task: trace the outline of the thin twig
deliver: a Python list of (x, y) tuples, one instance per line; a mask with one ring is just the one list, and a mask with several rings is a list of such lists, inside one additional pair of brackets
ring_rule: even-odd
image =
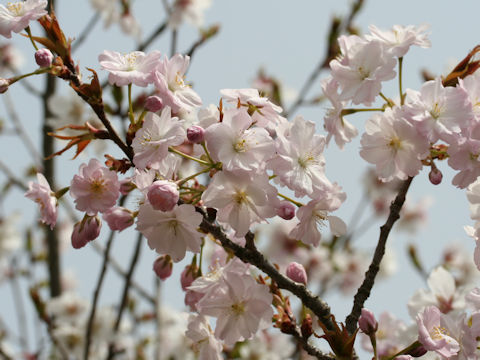
[(199, 227), (204, 231), (213, 235), (216, 239), (220, 241), (223, 247), (232, 250), (236, 256), (244, 262), (252, 264), (265, 273), (274, 281), (277, 283), (278, 287), (289, 291), (300, 299), (304, 305), (310, 309), (328, 329), (334, 329), (330, 314), (330, 307), (321, 299), (313, 294), (304, 286), (294, 282), (281, 274), (256, 248), (245, 248), (236, 244), (228, 238), (220, 227), (213, 224), (207, 220), (207, 216), (200, 208), (196, 209), (205, 217)]
[(11, 122), (14, 127), (15, 132), (23, 142), (26, 148), (37, 166), (41, 165), (42, 159), (38, 150), (33, 143), (26, 131), (14, 107), (10, 97), (8, 93), (5, 93), (3, 97), (3, 101)]
[(27, 191), (28, 187), (25, 183), (15, 176), (8, 166), (6, 166), (0, 159), (0, 171), (2, 171), (6, 176), (9, 182), (17, 186), (23, 190), (23, 191)]
[(144, 51), (167, 27), (168, 21), (165, 21), (159, 25), (157, 29), (155, 29), (152, 33), (145, 41), (138, 45), (138, 51)]
[[(120, 305), (118, 309), (117, 317), (112, 332), (113, 338), (118, 331), (128, 299), (128, 295), (131, 284), (131, 280), (138, 261), (142, 243), (143, 236), (139, 232), (136, 245), (133, 255), (131, 259), (129, 270), (126, 278), (121, 301)], [(112, 342), (109, 346), (109, 349), (107, 359), (110, 360), (115, 356), (114, 345)]]
[(91, 32), (100, 18), (99, 12), (95, 12), (94, 16), (91, 17), (91, 18), (85, 27), (82, 31), (80, 36), (79, 36), (77, 40), (76, 38), (72, 45), (72, 52), (76, 51), (77, 48), (85, 41), (87, 37)]
[(293, 335), (291, 336), (297, 340), (297, 341), (308, 354), (320, 360), (335, 360), (335, 357), (327, 355), (323, 353), (318, 349), (314, 346), (308, 343), (308, 339), (304, 338), (301, 333), (297, 326), (293, 331), (289, 332), (289, 335)]
[(29, 349), (28, 337), (27, 324), (25, 312), (25, 308), (22, 293), (17, 279), (16, 268), (16, 258), (14, 257), (11, 262), (12, 276), (9, 278), (14, 302), (15, 309), (16, 311), (19, 329), (19, 338), (20, 344), (24, 353), (28, 353)]
[(410, 177), (404, 181), (395, 199), (390, 206), (390, 212), (387, 220), (384, 225), (380, 228), (380, 234), (377, 246), (371, 263), (365, 275), (365, 279), (359, 288), (354, 298), (354, 302), (351, 312), (346, 319), (346, 327), (349, 333), (353, 334), (357, 327), (358, 319), (365, 302), (368, 298), (375, 281), (375, 278), (379, 270), (381, 261), (384, 255), (387, 240), (390, 232), (394, 224), (400, 217), (400, 212), (405, 200), (406, 194), (414, 177)]
[(101, 289), (106, 272), (111, 246), (113, 242), (116, 232), (112, 230), (107, 241), (102, 266), (100, 273), (98, 277), (97, 284), (95, 288), (90, 312), (86, 329), (84, 352), (84, 359), (88, 360), (93, 326), (98, 301)]
[(172, 32), (171, 44), (170, 55), (172, 58), (176, 53), (177, 51), (177, 47), (178, 35), (177, 29), (173, 29)]

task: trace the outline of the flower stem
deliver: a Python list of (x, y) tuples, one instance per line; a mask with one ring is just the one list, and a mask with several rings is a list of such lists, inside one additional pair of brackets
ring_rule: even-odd
[(128, 84), (128, 95), (129, 109), (129, 113), (128, 113), (131, 124), (134, 125), (135, 123), (135, 119), (133, 111), (132, 96), (132, 83)]
[(402, 86), (402, 73), (403, 57), (401, 57), (398, 59), (399, 73), (398, 78), (399, 84), (400, 102), (401, 105), (404, 105), (405, 95), (404, 97)]
[(279, 196), (288, 201), (289, 201), (298, 207), (304, 206), (305, 205), (301, 203), (296, 201), (289, 197), (287, 197), (287, 196), (280, 193), (278, 193), (278, 197)]
[(346, 108), (341, 111), (341, 116), (344, 116), (352, 114), (359, 112), (366, 112), (375, 111), (379, 111), (383, 112), (384, 110), (384, 108), (364, 108), (360, 109), (352, 108)]
[(178, 187), (180, 187), (188, 181), (196, 177), (197, 176), (210, 171), (212, 167), (208, 167), (198, 172), (183, 179), (178, 182)]
[(45, 73), (49, 72), (51, 68), (49, 67), (45, 67), (47, 68), (40, 68), (32, 72), (25, 74), (21, 75), (11, 78), (11, 82), (10, 85), (24, 78), (31, 76)]
[[(187, 159), (198, 162), (199, 163), (206, 166), (212, 166), (212, 164), (203, 160), (193, 157), (182, 152), (172, 147), (169, 147), (168, 150)], [(210, 171), (210, 168), (209, 169)]]
[(388, 98), (381, 92), (379, 94), (385, 101), (388, 105), (389, 107), (393, 107), (395, 105), (392, 101), (392, 100)]
[(35, 49), (36, 50), (38, 51), (39, 50), (34, 40), (33, 39), (31, 31), (29, 26), (28, 25), (25, 29), (30, 40)]

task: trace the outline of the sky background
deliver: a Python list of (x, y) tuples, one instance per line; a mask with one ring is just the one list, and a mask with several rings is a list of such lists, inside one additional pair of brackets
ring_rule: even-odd
[[(187, 78), (206, 105), (211, 103), (218, 104), (220, 88), (249, 88), (259, 68), (281, 81), (290, 92), (298, 91), (324, 54), (327, 33), (332, 15), (343, 15), (349, 11), (349, 1), (213, 0), (212, 7), (205, 12), (205, 25), (220, 24), (220, 33), (195, 53)], [(388, 243), (395, 249), (398, 272), (386, 281), (378, 282), (365, 306), (377, 313), (388, 310), (408, 321), (406, 303), (418, 287), (425, 287), (425, 282), (410, 266), (405, 255), (407, 243), (415, 243), (427, 269), (431, 269), (439, 261), (443, 247), (450, 242), (457, 242), (473, 253), (473, 241), (464, 234), (463, 226), (471, 224), (465, 192), (450, 185), (453, 174), (444, 163), (439, 165), (444, 175), (443, 183), (434, 187), (428, 180), (428, 171), (424, 171), (414, 179), (408, 196), (415, 202), (426, 196), (434, 199), (428, 215), (428, 223), (413, 235), (394, 231)], [(354, 22), (361, 32), (367, 32), (369, 23), (388, 30), (395, 24), (408, 25), (430, 24), (432, 48), (428, 49), (412, 48), (404, 60), (404, 88), (420, 89), (422, 81), (420, 71), (425, 68), (434, 74), (446, 74), (450, 64), (461, 59), (480, 42), (478, 25), (479, 1), (470, 0), (459, 2), (431, 0), (414, 1), (410, 0), (399, 1), (369, 0)], [(347, 193), (347, 200), (337, 214), (348, 222), (362, 195), (362, 179), (367, 166), (358, 154), (359, 142), (358, 138), (341, 151), (332, 143), (325, 153), (327, 174), (330, 180), (338, 182)], [(96, 57), (105, 49), (126, 53), (135, 50), (135, 41), (121, 33), (116, 24), (105, 30), (100, 22), (74, 56), (86, 78), (85, 67), (93, 67), (104, 80), (107, 74), (101, 70)], [(73, 269), (78, 278), (78, 291), (90, 299), (102, 259), (88, 247), (81, 250), (65, 252), (63, 267)], [(16, 84), (7, 92), (15, 104), (18, 113), (36, 144), (40, 144), (41, 110), (39, 102), (25, 92), (23, 87)], [(88, 1), (58, 1), (57, 15), (66, 36), (77, 36), (94, 13)], [(132, 11), (140, 23), (145, 37), (166, 18), (160, 0), (136, 0)], [(28, 154), (18, 146), (18, 139), (1, 136), (0, 142), (1, 159), (20, 177), (28, 164)], [(29, 222), (36, 215), (34, 205), (18, 191), (14, 191), (5, 201), (0, 214), (5, 215), (13, 211), (21, 212), (23, 217), (18, 223)], [(183, 270), (183, 265), (176, 265), (174, 274), (162, 287), (162, 298), (167, 304), (182, 309), (183, 295), (177, 285), (179, 272)], [(156, 254), (144, 243), (141, 261), (136, 271), (136, 280), (147, 288), (152, 287), (151, 266)], [(60, 186), (67, 186), (85, 157), (69, 162), (72, 154), (68, 153), (58, 161), (57, 172)], [(125, 231), (114, 245), (114, 253), (122, 264), (128, 264), (135, 238), (134, 232)], [(110, 270), (101, 299), (101, 303), (111, 303), (118, 299), (122, 289), (122, 283)], [(8, 287), (0, 286), (0, 317), (16, 328), (11, 309), (13, 305)], [(26, 39), (15, 35), (12, 40), (26, 58), (21, 72), (35, 70), (32, 47)], [(351, 309), (351, 299), (333, 295), (326, 298), (338, 319), (344, 319)], [(186, 23), (180, 29), (178, 35), (178, 51), (185, 51), (197, 37), (197, 29)], [(316, 107), (301, 108), (295, 113), (317, 123), (317, 129), (321, 132), (326, 104)], [(378, 237), (379, 223), (355, 242), (361, 247), (373, 249)], [(148, 50), (156, 49), (167, 55), (170, 51), (170, 32), (165, 32)], [(393, 98), (398, 95), (396, 80), (384, 86), (383, 93)], [(354, 115), (347, 118), (361, 130), (367, 117)], [(321, 82), (317, 81), (310, 92), (309, 98), (319, 94)], [(104, 243), (108, 228), (104, 223), (100, 243)], [(57, 90), (66, 94), (70, 89), (62, 83)], [(43, 85), (43, 79), (30, 81), (40, 89)], [(0, 107), (0, 117), (7, 117), (2, 103)], [(36, 35), (40, 30), (36, 25), (31, 28)], [(325, 71), (319, 79), (328, 76)]]

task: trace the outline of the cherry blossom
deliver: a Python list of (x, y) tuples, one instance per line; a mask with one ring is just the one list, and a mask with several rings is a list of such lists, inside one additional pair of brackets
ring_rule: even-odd
[(103, 213), (103, 218), (107, 223), (111, 230), (117, 231), (121, 231), (133, 225), (134, 221), (134, 217), (133, 213), (129, 210), (123, 207), (112, 207)]
[(188, 321), (188, 328), (185, 335), (194, 342), (194, 348), (198, 355), (200, 360), (222, 360), (223, 356), (221, 355), (223, 348), (222, 344), (215, 337), (211, 329), (207, 317), (200, 315), (195, 316), (190, 314)]
[(91, 159), (88, 164), (82, 163), (79, 168), (79, 175), (75, 175), (71, 182), (70, 193), (74, 200), (76, 205), (76, 209), (87, 212), (90, 215), (94, 215), (98, 212), (104, 212), (114, 206), (119, 195), (119, 190), (120, 186), (116, 173), (101, 165), (99, 161), (95, 159)]
[(246, 110), (242, 109), (232, 109), (225, 112), (222, 123), (210, 125), (205, 132), (205, 138), (207, 147), (213, 160), (222, 162), (222, 168), (227, 171), (249, 173), (253, 176), (264, 168), (264, 163), (274, 155), (275, 147), (273, 140), (265, 129), (257, 127), (251, 127), (252, 121)]
[(387, 108), (384, 113), (374, 115), (366, 122), (366, 131), (363, 135), (361, 141), (362, 147), (360, 151), (360, 156), (370, 163), (375, 164), (378, 176), (384, 181), (390, 181), (394, 178), (405, 179), (409, 176), (416, 176), (423, 166), (421, 160), (425, 158), (429, 153), (429, 144), (426, 138), (418, 134), (417, 129), (409, 122), (405, 119), (404, 114), (400, 108), (396, 107), (392, 109)]
[(211, 0), (175, 0), (172, 7), (172, 12), (170, 16), (169, 23), (171, 27), (175, 28), (179, 27), (182, 22), (186, 21), (198, 27), (202, 26), (204, 19), (204, 11), (211, 6)]
[(185, 83), (185, 74), (189, 65), (190, 57), (177, 54), (169, 59), (165, 59), (157, 65), (157, 69), (154, 73), (154, 84), (158, 91), (157, 95), (162, 99), (164, 105), (171, 107), (173, 113), (177, 114), (184, 112), (189, 113), (195, 108), (201, 106), (202, 102), (199, 96), (189, 85)]
[(102, 223), (98, 216), (91, 216), (85, 215), (83, 220), (75, 224), (71, 237), (72, 248), (78, 249), (84, 247), (88, 242), (92, 241), (98, 237), (100, 233)]
[(30, 21), (39, 19), (41, 17), (47, 14), (46, 8), (47, 4), (47, 0), (27, 0), (25, 1), (20, 1), (8, 3), (6, 7), (0, 4), (0, 35), (1, 35), (7, 38), (11, 38), (11, 32), (19, 33), (28, 26)]
[(200, 252), (200, 248), (202, 236), (203, 235), (196, 231), (202, 220), (201, 214), (197, 213), (192, 205), (184, 204), (177, 206), (171, 211), (164, 212), (154, 209), (151, 204), (145, 203), (140, 206), (137, 221), (137, 229), (147, 238), (149, 247), (161, 255), (165, 254), (171, 256), (175, 263), (183, 259), (187, 250), (196, 253)]
[(134, 84), (138, 86), (144, 87), (153, 82), (153, 73), (160, 62), (161, 54), (159, 51), (152, 51), (149, 55), (139, 51), (135, 51), (124, 55), (114, 51), (105, 50), (99, 55), (98, 59), (102, 69), (107, 70), (109, 74), (108, 80), (111, 85), (124, 86), (130, 84)]
[(393, 55), (399, 57), (403, 57), (412, 45), (416, 45), (423, 48), (427, 48), (431, 46), (431, 44), (427, 37), (429, 35), (424, 32), (430, 27), (427, 25), (422, 25), (418, 26), (410, 25), (406, 26), (398, 25), (394, 25), (390, 31), (381, 30), (374, 25), (370, 25), (369, 28), (371, 35), (367, 35), (366, 38), (376, 39), (382, 41)]
[(151, 168), (159, 170), (163, 168), (163, 161), (167, 158), (169, 146), (174, 146), (182, 144), (186, 136), (185, 130), (182, 126), (182, 122), (175, 117), (171, 118), (171, 111), (168, 105), (162, 111), (160, 116), (150, 111), (145, 117), (144, 123), (141, 129), (137, 131), (133, 140), (132, 145), (135, 154), (133, 159), (135, 166), (139, 169)]
[(223, 340), (228, 345), (233, 345), (235, 342), (251, 338), (258, 331), (266, 328), (270, 325), (273, 312), (271, 306), (272, 296), (269, 291), (267, 286), (258, 284), (250, 275), (241, 275), (231, 272), (227, 274), (227, 280), (219, 287), (202, 298), (197, 305), (201, 314), (206, 315), (213, 316), (217, 318), (215, 330), (215, 335), (218, 339)]
[(232, 227), (236, 232), (236, 236), (244, 236), (248, 231), (252, 224), (264, 221), (268, 218), (275, 216), (276, 190), (273, 186), (268, 183), (268, 177), (266, 174), (257, 176), (251, 179), (239, 177), (230, 173), (222, 172), (215, 175), (207, 189), (202, 196), (202, 200), (206, 206), (213, 207), (218, 209), (218, 220)]
[(395, 73), (394, 69), (396, 62), (395, 58), (387, 52), (385, 45), (381, 42), (377, 40), (368, 41), (355, 35), (348, 36), (340, 36), (338, 40), (341, 51), (341, 56), (339, 60), (335, 59), (330, 62), (332, 76), (340, 85), (341, 90), (340, 97), (341, 100), (350, 100), (355, 104), (364, 104), (368, 106), (373, 102), (381, 90), (381, 82), (395, 78)]
[(458, 353), (460, 348), (458, 342), (449, 335), (441, 324), (441, 312), (434, 306), (427, 306), (424, 311), (416, 316), (417, 325), (418, 325), (419, 336), (418, 340), (422, 343), (426, 350), (436, 352), (442, 356), (448, 358)]
[(54, 193), (51, 189), (49, 184), (43, 174), (37, 172), (37, 179), (38, 183), (28, 182), (29, 189), (24, 196), (36, 202), (40, 206), (41, 220), (42, 222), (50, 226), (52, 230), (55, 226), (57, 218), (57, 200)]

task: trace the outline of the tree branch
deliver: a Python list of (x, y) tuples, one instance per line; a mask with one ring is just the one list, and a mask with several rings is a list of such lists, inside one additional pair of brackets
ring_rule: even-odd
[(406, 194), (414, 177), (410, 177), (404, 181), (395, 199), (390, 206), (390, 212), (386, 222), (380, 229), (380, 234), (377, 246), (371, 263), (365, 275), (365, 279), (355, 295), (353, 306), (351, 312), (346, 319), (346, 327), (349, 333), (353, 334), (357, 327), (357, 322), (364, 304), (368, 298), (375, 281), (375, 278), (379, 270), (380, 264), (385, 252), (386, 243), (390, 232), (394, 224), (400, 217), (400, 212), (405, 200)]

